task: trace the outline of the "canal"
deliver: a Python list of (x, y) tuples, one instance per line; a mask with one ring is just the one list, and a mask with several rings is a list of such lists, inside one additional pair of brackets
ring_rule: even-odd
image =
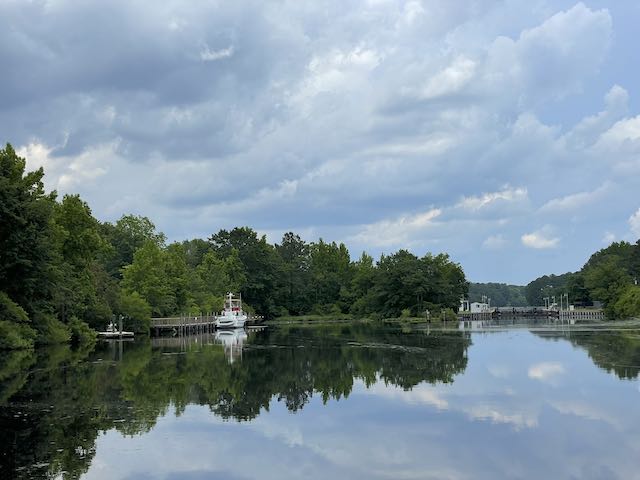
[(252, 331), (118, 342), (101, 342), (91, 351), (75, 351), (65, 347), (29, 352), (4, 353), (0, 361), (0, 479), (19, 478), (147, 479), (352, 478), (639, 478), (640, 438), (640, 331), (634, 323), (596, 325), (512, 322), (480, 325), (468, 330), (392, 324), (289, 325)]

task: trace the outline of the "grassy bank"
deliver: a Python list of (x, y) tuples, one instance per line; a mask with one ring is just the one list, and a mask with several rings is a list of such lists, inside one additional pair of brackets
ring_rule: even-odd
[(299, 324), (316, 324), (339, 323), (366, 323), (370, 322), (387, 323), (412, 324), (434, 324), (449, 323), (457, 319), (448, 317), (449, 322), (443, 322), (441, 317), (432, 317), (430, 321), (424, 317), (415, 317), (405, 316), (384, 318), (382, 317), (364, 317), (356, 318), (352, 315), (348, 314), (329, 314), (325, 315), (311, 315), (289, 316), (282, 316), (265, 322), (265, 324), (270, 325)]

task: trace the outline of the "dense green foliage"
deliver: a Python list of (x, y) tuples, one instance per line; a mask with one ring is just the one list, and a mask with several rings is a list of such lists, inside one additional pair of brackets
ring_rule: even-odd
[(0, 349), (11, 349), (28, 348), (32, 347), (37, 333), (30, 327), (28, 315), (25, 310), (10, 299), (4, 292), (0, 292)]
[[(525, 288), (525, 294), (528, 304), (534, 306), (539, 306), (544, 304), (544, 299), (548, 297), (550, 298), (554, 296), (559, 300), (561, 294), (566, 293), (569, 279), (574, 275), (570, 273), (560, 275), (546, 275), (538, 278), (529, 283)], [(572, 296), (572, 300), (576, 299)]]
[(580, 306), (588, 306), (595, 302), (602, 302), (609, 318), (621, 318), (640, 317), (640, 287), (636, 286), (640, 278), (640, 240), (635, 244), (624, 242), (615, 242), (593, 254), (580, 271), (556, 276), (556, 275), (543, 276), (529, 283), (526, 288), (526, 296), (530, 305), (542, 305), (545, 297), (555, 297), (558, 303), (562, 294), (568, 294), (570, 303)]
[(124, 327), (137, 332), (148, 332), (151, 316), (169, 316), (185, 313), (213, 312), (220, 309), (226, 291), (240, 292), (248, 310), (269, 317), (306, 314), (372, 316), (424, 315), (428, 311), (435, 314), (457, 308), (459, 297), (467, 293), (467, 284), (462, 269), (444, 254), (418, 257), (405, 250), (381, 258), (377, 263), (365, 253), (354, 263), (345, 244), (320, 240), (309, 244), (293, 233), (285, 234), (280, 244), (273, 245), (249, 227), (221, 230), (206, 240), (196, 239), (167, 245), (165, 237), (148, 218), (127, 214), (115, 223), (101, 222), (94, 218), (88, 205), (78, 195), (66, 195), (59, 201), (55, 192), (46, 195), (42, 181), (44, 170), (27, 173), (25, 161), (8, 144), (0, 153), (0, 348), (31, 348), (36, 343), (50, 343), (94, 341), (89, 329), (101, 329), (114, 318), (124, 317)]
[(521, 286), (498, 283), (470, 283), (469, 288), (469, 302), (480, 302), (483, 296), (487, 296), (490, 300), (491, 306), (500, 307), (520, 307), (527, 306), (528, 302), (525, 293), (525, 287)]

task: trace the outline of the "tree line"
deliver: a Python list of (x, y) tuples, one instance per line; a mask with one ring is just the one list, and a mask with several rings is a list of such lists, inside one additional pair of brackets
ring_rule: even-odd
[(481, 302), (483, 296), (489, 297), (491, 307), (522, 307), (527, 306), (527, 300), (525, 296), (525, 287), (517, 285), (510, 285), (502, 283), (472, 283), (469, 284), (469, 293), (468, 298), (470, 302)]
[(568, 294), (569, 302), (578, 306), (590, 306), (597, 302), (602, 303), (609, 318), (623, 318), (640, 317), (640, 287), (638, 283), (640, 279), (640, 239), (634, 244), (625, 241), (615, 242), (593, 254), (580, 271), (558, 275), (546, 275), (538, 278), (528, 284), (525, 289), (525, 294), (529, 305), (543, 305), (545, 297), (555, 297), (558, 304), (561, 295)]
[(59, 200), (55, 192), (46, 192), (43, 183), (44, 169), (26, 173), (26, 161), (8, 144), (0, 153), (0, 348), (28, 348), (37, 343), (80, 342), (91, 338), (115, 316), (124, 315), (128, 329), (138, 332), (148, 332), (151, 317), (221, 310), (224, 294), (229, 291), (241, 292), (246, 308), (268, 317), (314, 314), (381, 317), (439, 315), (443, 310), (452, 314), (468, 287), (463, 270), (445, 254), (417, 256), (404, 249), (376, 260), (366, 253), (353, 262), (345, 244), (325, 241), (307, 242), (291, 232), (285, 234), (280, 243), (272, 244), (249, 227), (221, 230), (207, 238), (170, 243), (148, 218), (127, 214), (114, 223), (97, 221), (88, 205), (77, 195), (65, 195)]

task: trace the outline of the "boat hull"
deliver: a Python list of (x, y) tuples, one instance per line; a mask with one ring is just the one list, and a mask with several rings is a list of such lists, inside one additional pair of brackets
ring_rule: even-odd
[(239, 316), (231, 318), (227, 317), (217, 317), (215, 324), (216, 328), (224, 329), (235, 328), (243, 328), (246, 322), (247, 317), (243, 315), (244, 316)]
[(129, 338), (134, 337), (134, 332), (122, 331), (124, 332), (98, 332), (98, 336), (101, 338)]

